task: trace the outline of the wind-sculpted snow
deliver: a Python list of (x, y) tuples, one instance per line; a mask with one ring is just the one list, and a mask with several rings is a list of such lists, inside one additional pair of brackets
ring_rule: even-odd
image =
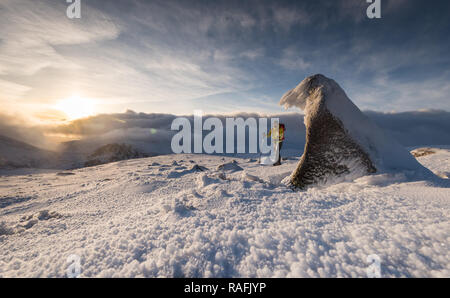
[(408, 151), (378, 127), (356, 107), (336, 82), (320, 74), (306, 78), (295, 88), (286, 93), (280, 100), (280, 104), (288, 108), (294, 106), (301, 108), (305, 113), (304, 121), (306, 128), (306, 140), (305, 149), (297, 168), (292, 174), (289, 183), (292, 188), (299, 189), (304, 189), (310, 185), (335, 183), (359, 177), (376, 172), (380, 173), (406, 171), (419, 175), (432, 174), (426, 169), (420, 165)]
[[(295, 168), (298, 159), (290, 158), (278, 167), (262, 167), (254, 160), (202, 155), (170, 155), (124, 161), (71, 171), (72, 175), (59, 176), (57, 172), (2, 176), (0, 180), (0, 201), (7, 200), (0, 210), (0, 277), (64, 277), (68, 266), (67, 259), (70, 255), (79, 255), (82, 277), (366, 277), (367, 257), (375, 253), (380, 257), (382, 277), (450, 277), (449, 243), (450, 235), (450, 185), (446, 179), (411, 182), (405, 175), (388, 173), (361, 177), (353, 182), (340, 183), (326, 188), (314, 188), (297, 194), (279, 183)], [(440, 149), (439, 153), (418, 158), (440, 166), (439, 171), (450, 172), (449, 164), (450, 150)], [(217, 169), (224, 164), (233, 164), (243, 169), (238, 171)], [(176, 171), (184, 175), (167, 177)], [(430, 160), (438, 156), (441, 162)]]

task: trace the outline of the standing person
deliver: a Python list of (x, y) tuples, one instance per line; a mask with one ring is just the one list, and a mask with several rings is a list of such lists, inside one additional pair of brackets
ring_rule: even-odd
[[(281, 165), (281, 150), (283, 142), (285, 138), (284, 134), (285, 132), (285, 125), (281, 123), (280, 123), (278, 127), (279, 129), (278, 136), (278, 140), (274, 139), (275, 137), (276, 139), (276, 131), (274, 131), (274, 138), (271, 140), (274, 142), (278, 142), (278, 156), (277, 160), (273, 165), (273, 166), (277, 166)], [(272, 130), (274, 129), (271, 129), (268, 134), (267, 136), (270, 137), (272, 134)]]

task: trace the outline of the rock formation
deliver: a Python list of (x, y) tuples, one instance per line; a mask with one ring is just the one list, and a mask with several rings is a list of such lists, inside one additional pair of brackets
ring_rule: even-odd
[(402, 170), (409, 171), (427, 171), (411, 155), (408, 151), (387, 135), (356, 107), (336, 82), (322, 75), (318, 74), (305, 79), (295, 88), (286, 93), (280, 100), (280, 104), (286, 107), (297, 106), (305, 112), (304, 120), (306, 128), (306, 142), (303, 154), (295, 170), (290, 177), (289, 184), (293, 189), (304, 189), (311, 185), (322, 185), (351, 180), (369, 174)]

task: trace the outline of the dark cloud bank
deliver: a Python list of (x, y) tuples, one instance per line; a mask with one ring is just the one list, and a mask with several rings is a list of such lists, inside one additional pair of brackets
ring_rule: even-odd
[[(127, 143), (132, 145), (140, 151), (151, 155), (172, 153), (170, 145), (172, 138), (176, 131), (170, 131), (171, 123), (177, 116), (169, 114), (156, 114), (136, 113), (131, 110), (125, 113), (105, 114), (74, 121), (69, 124), (49, 127), (25, 127), (21, 121), (12, 121), (11, 117), (0, 117), (0, 134), (9, 137), (41, 147), (45, 147), (49, 143), (43, 135), (48, 134), (63, 134), (78, 135), (80, 140), (64, 143), (59, 149), (68, 153), (87, 154), (91, 153), (100, 146), (111, 143)], [(450, 112), (437, 110), (396, 113), (384, 113), (369, 111), (364, 112), (388, 133), (405, 146), (410, 147), (433, 145), (450, 145)], [(285, 124), (287, 129), (284, 149), (286, 153), (298, 154), (302, 152), (305, 140), (305, 129), (302, 115), (297, 113), (290, 113), (266, 115), (253, 113), (238, 113), (227, 115), (204, 115), (203, 119), (211, 116), (218, 117), (224, 125), (226, 117), (241, 117), (245, 119), (252, 117), (279, 117), (281, 122)], [(192, 122), (193, 116), (185, 116)]]

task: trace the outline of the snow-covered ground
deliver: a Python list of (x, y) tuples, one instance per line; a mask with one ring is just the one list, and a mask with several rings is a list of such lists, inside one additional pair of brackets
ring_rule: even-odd
[[(261, 166), (254, 160), (225, 157), (201, 155), (168, 155), (149, 158), (125, 161), (67, 172), (1, 172), (0, 181), (0, 277), (64, 277), (69, 264), (67, 260), (70, 255), (79, 255), (81, 262), (81, 277), (366, 277), (367, 257), (374, 254), (380, 256), (382, 277), (450, 277), (450, 184), (448, 179), (437, 178), (432, 181), (408, 181), (402, 174), (365, 176), (356, 180), (323, 188), (312, 188), (304, 192), (293, 192), (279, 183), (295, 168), (298, 159), (288, 159), (279, 167)], [(444, 148), (418, 159), (423, 165), (440, 174), (450, 172), (450, 150)]]
[(437, 176), (444, 178), (450, 178), (450, 157), (448, 153), (450, 150), (450, 146), (444, 146), (442, 145), (437, 148), (423, 147), (415, 148), (411, 153), (415, 153), (419, 156), (418, 160), (425, 166), (433, 171)]

